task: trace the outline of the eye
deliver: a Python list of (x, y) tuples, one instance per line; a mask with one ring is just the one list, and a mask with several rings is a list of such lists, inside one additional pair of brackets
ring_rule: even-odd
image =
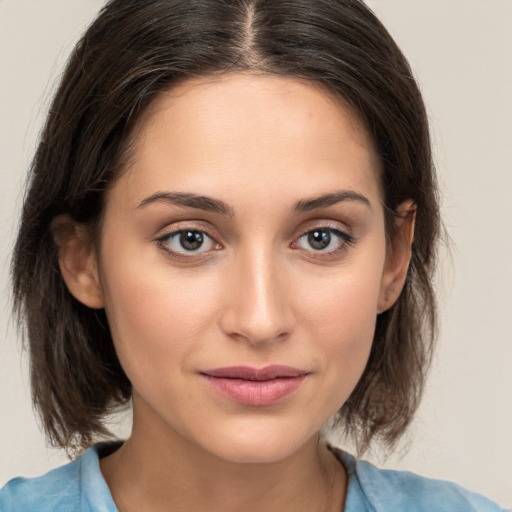
[(323, 227), (310, 230), (300, 237), (297, 241), (295, 245), (304, 250), (311, 251), (329, 253), (342, 249), (347, 245), (353, 243), (353, 237), (347, 233), (340, 230), (326, 227)]
[(160, 246), (167, 252), (185, 256), (205, 253), (213, 249), (219, 248), (212, 238), (202, 231), (190, 229), (181, 229), (168, 234), (167, 234), (157, 240)]

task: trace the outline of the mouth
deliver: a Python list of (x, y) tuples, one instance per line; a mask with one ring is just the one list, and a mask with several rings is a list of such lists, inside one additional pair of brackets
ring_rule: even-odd
[(202, 371), (199, 373), (215, 391), (230, 400), (240, 404), (259, 407), (272, 405), (282, 400), (297, 389), (309, 374), (307, 371), (287, 366), (272, 365), (260, 369), (243, 366), (226, 367)]

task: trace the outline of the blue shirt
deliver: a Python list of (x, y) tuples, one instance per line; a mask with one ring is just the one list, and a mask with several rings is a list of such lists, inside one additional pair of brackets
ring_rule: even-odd
[[(366, 461), (358, 461), (346, 453), (333, 449), (335, 454), (348, 470), (349, 480), (346, 503), (344, 512), (505, 512), (505, 510), (481, 495), (471, 492), (453, 483), (425, 478), (412, 473), (379, 469)], [(55, 469), (40, 477), (34, 478), (16, 478), (8, 482), (0, 491), (0, 512), (118, 512), (107, 485), (101, 473), (99, 465), (99, 451), (103, 448), (112, 451), (113, 445), (100, 444), (90, 448), (80, 457), (68, 464)]]

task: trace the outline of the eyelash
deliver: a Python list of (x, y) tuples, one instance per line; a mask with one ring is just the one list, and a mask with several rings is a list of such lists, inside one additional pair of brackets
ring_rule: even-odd
[[(197, 260), (210, 257), (212, 252), (222, 249), (222, 245), (216, 242), (214, 238), (205, 230), (194, 227), (190, 227), (184, 226), (164, 234), (154, 240), (160, 248), (173, 258), (180, 260)], [(311, 253), (307, 256), (317, 259), (328, 259), (337, 257), (339, 254), (347, 250), (356, 241), (353, 235), (336, 227), (332, 227), (327, 225), (322, 225), (304, 231), (290, 246), (292, 249), (301, 250), (305, 253)], [(183, 252), (174, 250), (170, 248), (170, 242), (176, 237), (180, 237), (185, 233), (190, 233), (201, 236), (203, 240), (206, 238), (210, 240), (213, 247), (203, 252), (189, 251), (183, 249)], [(329, 245), (332, 241), (332, 236), (336, 237), (338, 241), (337, 247), (328, 251), (320, 249), (302, 249), (298, 246), (299, 242), (315, 232), (320, 232), (327, 233), (329, 237)], [(203, 247), (202, 243), (199, 249)]]
[[(182, 227), (184, 228), (175, 229), (155, 239), (155, 241), (159, 247), (172, 257), (179, 260), (189, 260), (193, 259), (195, 260), (208, 257), (212, 251), (220, 250), (222, 248), (221, 244), (215, 242), (214, 238), (207, 233), (204, 229), (200, 229), (193, 227)], [(200, 235), (203, 239), (206, 238), (210, 240), (213, 247), (207, 251), (201, 252), (183, 250), (183, 252), (178, 251), (170, 248), (170, 242), (176, 237), (180, 237), (185, 233), (192, 233), (196, 235)], [(202, 243), (199, 248), (202, 248)]]
[(336, 248), (326, 251), (320, 249), (316, 250), (313, 248), (309, 249), (304, 249), (304, 252), (310, 253), (313, 258), (329, 259), (337, 257), (355, 243), (355, 237), (351, 234), (338, 228), (327, 225), (323, 225), (306, 230), (296, 241), (292, 243), (292, 247), (296, 248), (301, 240), (306, 238), (311, 234), (321, 232), (328, 233), (330, 238), (329, 243), (332, 241), (332, 234), (339, 240)]

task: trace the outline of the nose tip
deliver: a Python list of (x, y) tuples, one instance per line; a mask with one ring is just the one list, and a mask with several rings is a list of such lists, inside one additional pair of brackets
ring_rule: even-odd
[(294, 319), (289, 298), (289, 290), (285, 282), (284, 276), (277, 270), (275, 261), (261, 260), (248, 265), (240, 265), (239, 270), (231, 273), (230, 287), (221, 317), (221, 326), (224, 332), (232, 338), (245, 341), (255, 345), (273, 342), (283, 341), (290, 336), (294, 328)]
[(235, 339), (246, 341), (254, 345), (264, 344), (265, 343), (283, 341), (290, 335), (291, 329), (285, 325), (278, 317), (279, 315), (274, 312), (272, 319), (269, 316), (256, 318), (254, 315), (245, 315), (233, 310), (230, 313), (223, 316), (223, 330), (231, 337)]

